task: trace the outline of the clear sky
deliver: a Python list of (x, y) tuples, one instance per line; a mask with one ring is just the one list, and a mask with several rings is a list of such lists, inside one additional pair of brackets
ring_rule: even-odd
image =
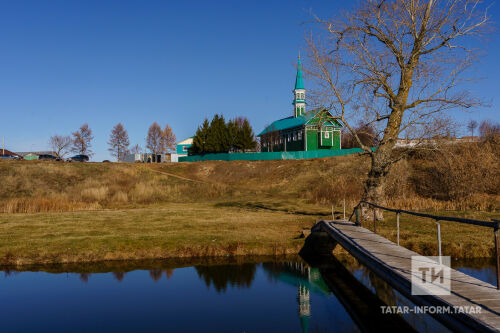
[[(15, 151), (48, 150), (48, 139), (53, 134), (68, 135), (86, 121), (94, 132), (93, 150), (97, 161), (110, 158), (106, 142), (113, 126), (120, 121), (128, 131), (131, 143), (143, 146), (148, 126), (155, 121), (172, 126), (178, 140), (191, 136), (204, 118), (220, 112), (227, 118), (247, 116), (257, 133), (271, 121), (293, 114), (291, 104), (297, 54), (303, 44), (304, 33), (312, 26), (300, 24), (310, 19), (308, 10), (327, 16), (333, 15), (350, 1), (146, 1), (76, 0), (46, 1), (1, 0), (0, 7), (0, 137), (5, 136), (7, 149)], [(498, 35), (493, 35), (484, 46), (487, 53), (477, 70), (482, 79), (471, 90), (490, 101), (492, 106), (475, 114), (462, 114), (459, 120), (464, 122), (471, 118), (500, 120), (498, 111), (499, 101), (500, 71), (498, 56), (500, 49)], [(495, 21), (500, 21), (500, 5), (494, 5), (492, 11)], [(305, 78), (305, 86), (311, 83)]]

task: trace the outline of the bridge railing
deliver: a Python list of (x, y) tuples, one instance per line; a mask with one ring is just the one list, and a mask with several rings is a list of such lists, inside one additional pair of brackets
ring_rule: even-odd
[(376, 233), (377, 220), (376, 211), (378, 209), (396, 213), (397, 243), (399, 247), (400, 223), (400, 214), (406, 214), (435, 220), (437, 229), (438, 254), (440, 258), (442, 254), (441, 243), (441, 234), (440, 221), (447, 221), (492, 228), (494, 233), (496, 267), (497, 287), (500, 291), (500, 249), (499, 251), (500, 243), (499, 235), (500, 225), (500, 220), (494, 219), (491, 222), (465, 218), (442, 216), (416, 212), (399, 209), (387, 208), (368, 201), (361, 201), (355, 208), (349, 219), (350, 221), (354, 214), (355, 216), (355, 221), (357, 225), (361, 225), (361, 221), (359, 211), (361, 205), (365, 205), (370, 206), (373, 210), (374, 232)]

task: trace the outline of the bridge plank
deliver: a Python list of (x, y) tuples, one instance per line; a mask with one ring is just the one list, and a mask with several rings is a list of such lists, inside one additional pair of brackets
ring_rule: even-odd
[(376, 273), (397, 290), (417, 305), (452, 306), (481, 306), (481, 313), (475, 314), (471, 313), (467, 314), (461, 313), (446, 315), (435, 315), (436, 318), (452, 329), (467, 330), (474, 330), (488, 332), (500, 332), (500, 293), (495, 286), (469, 276), (452, 268), (451, 275), (451, 295), (433, 295), (419, 296), (411, 295), (411, 257), (420, 254), (399, 246), (391, 241), (376, 234), (369, 230), (347, 221), (321, 221), (313, 229), (326, 231), (330, 236), (361, 262)]

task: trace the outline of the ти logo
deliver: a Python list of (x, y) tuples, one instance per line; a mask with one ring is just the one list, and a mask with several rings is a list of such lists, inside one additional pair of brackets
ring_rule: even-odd
[(451, 272), (450, 263), (451, 261), (449, 256), (432, 256), (428, 257), (422, 256), (412, 256), (411, 261), (411, 275), (412, 289), (411, 291), (412, 295), (450, 295), (451, 291)]

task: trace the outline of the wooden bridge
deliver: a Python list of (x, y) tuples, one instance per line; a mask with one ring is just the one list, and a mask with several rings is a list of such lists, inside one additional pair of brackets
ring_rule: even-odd
[[(303, 249), (303, 253), (319, 255), (331, 255), (333, 249), (338, 243), (365, 266), (380, 277), (393, 288), (417, 306), (428, 307), (438, 307), (442, 309), (450, 309), (449, 313), (428, 313), (447, 327), (455, 331), (500, 332), (500, 292), (497, 287), (467, 275), (451, 268), (451, 293), (447, 295), (412, 295), (411, 281), (412, 279), (411, 258), (420, 254), (402, 247), (361, 226), (357, 217), (358, 223), (342, 220), (320, 221), (312, 229)], [(477, 225), (490, 226), (494, 229), (497, 254), (497, 273), (499, 256), (498, 251), (498, 222), (475, 221), (487, 224), (470, 223)], [(453, 310), (457, 307), (475, 309), (474, 313), (466, 313)], [(440, 229), (438, 223), (438, 240), (440, 244)], [(431, 216), (442, 220), (447, 218)], [(380, 206), (372, 205), (379, 208), (385, 208)]]

